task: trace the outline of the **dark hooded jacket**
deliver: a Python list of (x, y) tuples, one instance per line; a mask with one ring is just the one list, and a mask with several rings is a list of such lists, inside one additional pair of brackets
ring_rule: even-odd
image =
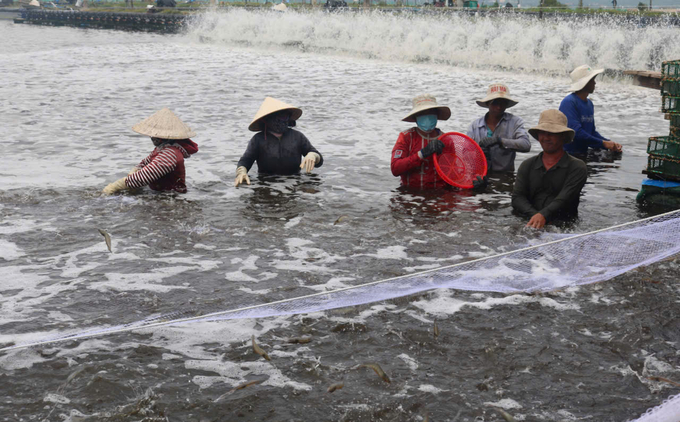
[(253, 164), (257, 160), (258, 170), (261, 173), (281, 175), (299, 174), (302, 157), (306, 156), (309, 152), (315, 152), (321, 157), (315, 167), (320, 167), (323, 163), (323, 158), (316, 148), (313, 147), (308, 139), (302, 133), (290, 128), (285, 131), (280, 139), (270, 133), (263, 131), (256, 134), (252, 137), (248, 145), (244, 154), (238, 162), (237, 167), (243, 166), (249, 171)]

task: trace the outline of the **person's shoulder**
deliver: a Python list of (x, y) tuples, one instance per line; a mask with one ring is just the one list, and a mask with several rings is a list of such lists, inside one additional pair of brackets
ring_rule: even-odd
[(522, 123), (523, 125), (524, 121), (521, 117), (511, 113), (507, 112), (506, 113), (505, 112), (507, 121)]
[(399, 133), (405, 135), (414, 133), (417, 130), (415, 129), (417, 128), (414, 127), (410, 128)]
[(480, 117), (474, 119), (471, 123), (471, 127), (480, 127), (485, 125), (486, 124), (485, 119), (486, 114), (485, 114)]
[(284, 136), (289, 136), (295, 139), (307, 139), (305, 135), (301, 132), (297, 130), (292, 128), (288, 128), (284, 134)]
[(533, 156), (526, 159), (520, 164), (519, 168), (520, 170), (527, 167), (532, 167), (537, 160), (538, 160), (541, 155), (539, 154), (534, 156)]
[(563, 106), (561, 105), (565, 105), (576, 102), (575, 101), (575, 94), (573, 93), (569, 93), (569, 94), (565, 96), (562, 100), (560, 104), (560, 108)]
[(572, 169), (577, 169), (585, 171), (587, 171), (587, 167), (586, 163), (582, 160), (571, 155), (571, 154), (568, 153), (566, 154), (568, 158), (569, 166)]

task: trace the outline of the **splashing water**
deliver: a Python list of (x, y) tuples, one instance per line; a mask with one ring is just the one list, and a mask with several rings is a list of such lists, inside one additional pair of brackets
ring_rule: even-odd
[(354, 56), (401, 62), (428, 62), (449, 64), (459, 66), (505, 68), (525, 71), (550, 73), (568, 71), (583, 63), (611, 69), (659, 70), (661, 61), (680, 58), (680, 40), (675, 36), (677, 29), (667, 20), (661, 19), (650, 25), (609, 16), (554, 17), (543, 19), (527, 15), (472, 16), (461, 14), (449, 14), (426, 15), (409, 13), (393, 14), (381, 12), (332, 14), (321, 12), (295, 13), (280, 13), (239, 9), (230, 9), (226, 11), (215, 11), (200, 15), (190, 26), (188, 35), (203, 41), (268, 49), (295, 49), (317, 53)]

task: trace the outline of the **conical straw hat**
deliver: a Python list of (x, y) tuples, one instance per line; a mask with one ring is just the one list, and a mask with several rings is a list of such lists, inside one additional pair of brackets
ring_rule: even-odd
[(152, 137), (164, 139), (187, 139), (195, 136), (194, 132), (175, 115), (169, 108), (164, 108), (151, 116), (133, 126), (132, 130), (138, 133)]
[(298, 108), (275, 99), (271, 97), (266, 97), (249, 126), (248, 129), (251, 131), (258, 132), (263, 130), (263, 121), (265, 117), (282, 110), (290, 110), (291, 114), (290, 119), (292, 121), (299, 119), (302, 114), (302, 110)]

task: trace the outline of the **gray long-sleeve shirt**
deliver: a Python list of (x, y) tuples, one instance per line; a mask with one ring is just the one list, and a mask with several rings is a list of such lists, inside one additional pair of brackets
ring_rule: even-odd
[[(527, 131), (524, 127), (524, 121), (519, 117), (506, 112), (501, 119), (495, 129), (494, 134), (498, 134), (501, 139), (501, 144), (492, 145), (488, 150), (487, 156), (488, 172), (511, 172), (515, 170), (514, 163), (516, 155), (516, 151), (523, 152), (529, 152), (531, 147), (530, 137)], [(483, 137), (487, 137), (488, 129), (486, 122), (486, 114), (472, 122), (468, 130), (467, 135), (479, 143)]]
[(558, 163), (546, 170), (542, 160), (543, 152), (524, 161), (523, 161), (518, 170), (512, 194), (512, 207), (517, 211), (528, 217), (540, 213), (548, 220), (558, 217), (565, 217), (577, 213), (580, 193), (587, 179), (587, 167), (584, 162), (565, 153)]

